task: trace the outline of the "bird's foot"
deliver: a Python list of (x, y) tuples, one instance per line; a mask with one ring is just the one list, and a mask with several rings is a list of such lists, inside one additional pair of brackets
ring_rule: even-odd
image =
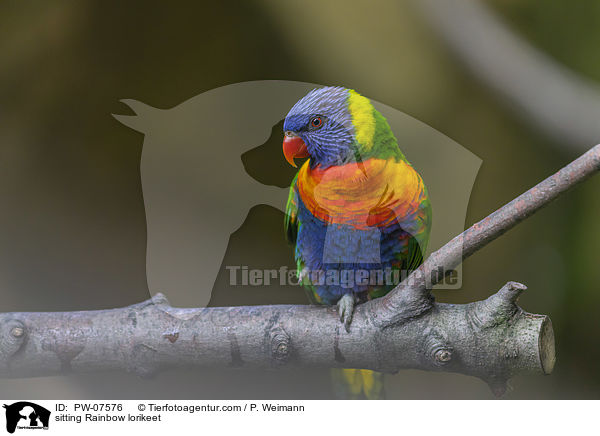
[(352, 320), (354, 309), (355, 303), (355, 299), (354, 294), (350, 293), (342, 296), (342, 298), (337, 302), (339, 316), (341, 321), (345, 328), (346, 332), (349, 332), (350, 326)]
[(308, 268), (303, 268), (298, 275), (298, 283), (301, 284), (303, 283), (304, 278), (308, 276), (309, 271)]

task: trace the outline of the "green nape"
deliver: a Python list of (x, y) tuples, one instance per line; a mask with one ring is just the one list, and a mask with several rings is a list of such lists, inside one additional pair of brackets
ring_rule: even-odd
[(392, 158), (396, 161), (403, 161), (408, 162), (398, 145), (397, 140), (384, 116), (379, 113), (374, 107), (373, 109), (373, 117), (375, 120), (375, 129), (373, 135), (373, 144), (371, 148), (365, 151), (359, 144), (358, 153), (363, 161), (369, 158), (388, 159)]

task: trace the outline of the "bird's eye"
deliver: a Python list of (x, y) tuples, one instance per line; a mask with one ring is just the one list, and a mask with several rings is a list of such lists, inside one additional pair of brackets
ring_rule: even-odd
[(318, 117), (313, 117), (310, 122), (310, 126), (314, 129), (320, 128), (321, 127), (323, 123), (322, 118), (317, 116)]

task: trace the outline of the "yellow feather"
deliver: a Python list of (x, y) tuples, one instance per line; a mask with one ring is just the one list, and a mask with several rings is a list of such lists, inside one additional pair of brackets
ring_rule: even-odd
[(372, 390), (375, 382), (374, 379), (374, 375), (373, 371), (361, 369), (360, 371), (363, 381), (363, 389), (367, 397), (369, 397), (369, 394)]
[(349, 90), (349, 97), (348, 101), (349, 105), (349, 109), (355, 130), (355, 136), (358, 143), (362, 145), (363, 148), (366, 152), (372, 148), (376, 122), (373, 114), (374, 108), (368, 99), (353, 90)]
[(362, 385), (359, 370), (353, 369), (342, 369), (342, 373), (346, 382), (348, 387), (353, 395), (357, 395), (361, 393), (362, 389)]

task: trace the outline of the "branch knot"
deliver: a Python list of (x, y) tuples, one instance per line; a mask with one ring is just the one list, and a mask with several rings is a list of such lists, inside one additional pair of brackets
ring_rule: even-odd
[(528, 288), (524, 285), (513, 281), (509, 281), (496, 293), (485, 300), (473, 303), (468, 313), (470, 321), (477, 330), (481, 330), (496, 326), (505, 322), (515, 315), (519, 309), (516, 303), (520, 294)]
[(277, 326), (271, 330), (271, 354), (272, 362), (274, 366), (279, 366), (284, 364), (288, 361), (290, 353), (291, 343), (290, 345), (291, 340), (288, 334), (281, 326)]
[(0, 363), (5, 362), (19, 350), (25, 341), (26, 335), (26, 329), (24, 324), (20, 320), (10, 319), (0, 325)]
[(435, 329), (429, 328), (424, 331), (425, 337), (423, 344), (424, 353), (429, 362), (434, 364), (435, 366), (439, 367), (447, 365), (453, 360), (453, 349), (443, 335)]

